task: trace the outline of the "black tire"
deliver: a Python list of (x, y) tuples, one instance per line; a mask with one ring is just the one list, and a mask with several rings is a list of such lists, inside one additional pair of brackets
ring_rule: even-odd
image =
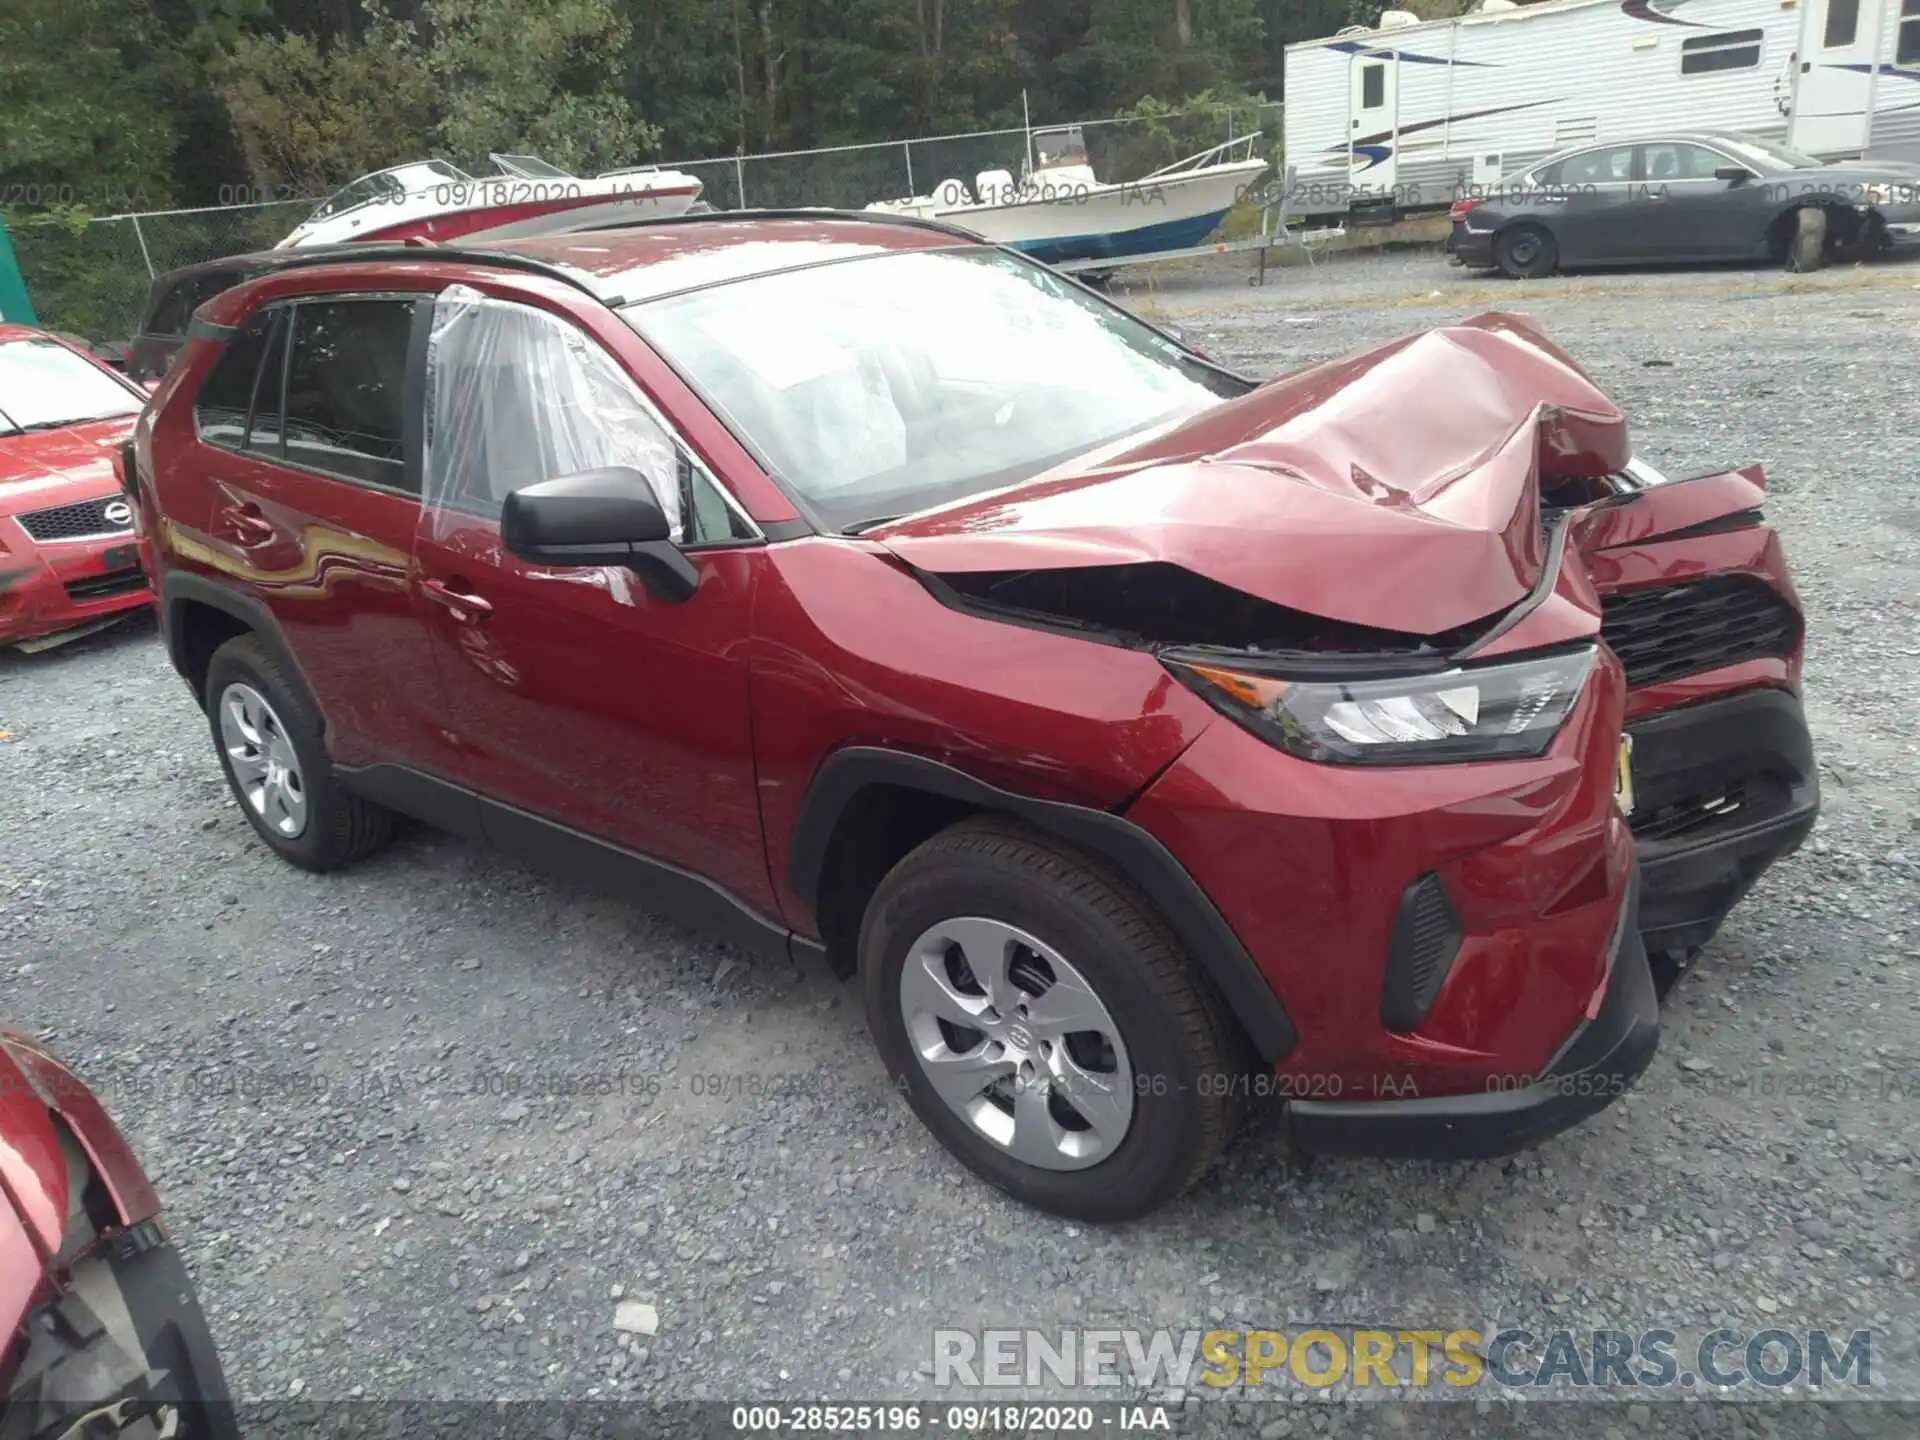
[(1825, 259), (1829, 217), (1823, 209), (1809, 206), (1800, 208), (1795, 215), (1794, 228), (1788, 251), (1789, 268), (1796, 273), (1810, 273), (1821, 268)]
[(1497, 237), (1494, 249), (1495, 265), (1505, 276), (1516, 279), (1537, 279), (1551, 274), (1558, 263), (1557, 244), (1551, 233), (1541, 226), (1527, 223), (1511, 225)]
[[(1251, 1062), (1250, 1047), (1215, 989), (1143, 898), (1106, 863), (1003, 819), (979, 816), (956, 824), (920, 845), (885, 876), (868, 906), (861, 929), (859, 953), (868, 1023), (889, 1073), (927, 1129), (976, 1174), (1039, 1210), (1094, 1222), (1116, 1222), (1140, 1217), (1191, 1187), (1225, 1146), (1239, 1122), (1238, 1080)], [(1134, 1074), (1134, 1108), (1129, 1128), (1112, 1153), (1086, 1169), (1054, 1170), (1020, 1161), (981, 1135), (932, 1089), (914, 1052), (898, 995), (910, 947), (927, 929), (959, 916), (979, 916), (1012, 925), (1043, 941), (1080, 970), (1119, 1028)]]
[[(209, 664), (205, 685), (206, 708), (216, 753), (233, 794), (256, 833), (278, 856), (306, 870), (323, 872), (362, 858), (383, 844), (391, 833), (392, 813), (345, 790), (334, 774), (323, 743), (321, 721), (305, 700), (303, 690), (289, 681), (281, 663), (251, 634), (230, 639), (216, 651)], [(291, 838), (269, 826), (244, 793), (222, 735), (221, 706), (228, 688), (238, 682), (251, 687), (266, 699), (297, 759), (307, 808), (304, 829)]]

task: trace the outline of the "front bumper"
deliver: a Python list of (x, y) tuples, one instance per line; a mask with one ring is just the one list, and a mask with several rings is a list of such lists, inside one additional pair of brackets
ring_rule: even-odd
[(0, 646), (50, 635), (153, 602), (153, 594), (139, 562), (138, 547), (132, 532), (92, 539), (35, 543), (12, 517), (0, 517)]
[(1881, 229), (1889, 248), (1897, 250), (1909, 250), (1920, 247), (1920, 206), (1905, 206), (1883, 217)]
[(1639, 938), (1638, 882), (1631, 880), (1614, 929), (1609, 973), (1597, 1012), (1578, 1023), (1549, 1064), (1536, 1076), (1509, 1084), (1509, 1077), (1491, 1077), (1485, 1093), (1374, 1101), (1301, 1100), (1288, 1105), (1288, 1125), (1294, 1143), (1306, 1152), (1355, 1156), (1444, 1159), (1486, 1158), (1515, 1152), (1571, 1127), (1617, 1099), (1650, 1064), (1659, 1043), (1658, 1005), (1646, 952)]
[(1820, 797), (1815, 759), (1800, 700), (1786, 691), (1761, 688), (1652, 715), (1629, 724), (1638, 805), (1632, 821), (1643, 882), (1640, 928), (1649, 951), (1683, 950), (1707, 943), (1729, 912), (1774, 861), (1798, 848), (1817, 820)]
[(1480, 1094), (1491, 1076), (1535, 1075), (1549, 1062), (1602, 987), (1633, 866), (1633, 840), (1613, 801), (1625, 685), (1617, 659), (1602, 650), (1589, 685), (1548, 752), (1536, 758), (1425, 766), (1346, 766), (1298, 760), (1228, 721), (1212, 725), (1128, 807), (1127, 818), (1156, 837), (1201, 888), (1245, 949), (1290, 1021), (1294, 1043), (1268, 1057), (1276, 1069), (1266, 1093), (1303, 1101)]
[[(74, 1264), (69, 1287), (20, 1328), (27, 1339), (0, 1406), (0, 1440), (56, 1434), (176, 1435), (186, 1440), (237, 1440), (240, 1434), (221, 1366), (204, 1315), (180, 1257), (157, 1224), (149, 1220), (106, 1240), (104, 1252)], [(78, 1422), (90, 1414), (96, 1421), (82, 1428)]]

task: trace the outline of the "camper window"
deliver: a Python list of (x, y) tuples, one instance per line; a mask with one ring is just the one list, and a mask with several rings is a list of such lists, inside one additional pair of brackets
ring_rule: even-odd
[(1859, 0), (1828, 0), (1823, 39), (1823, 48), (1842, 48), (1853, 45), (1857, 36), (1859, 12)]
[(1895, 63), (1901, 65), (1920, 65), (1920, 0), (1903, 0), (1901, 12), (1902, 17), (1898, 33)]
[(1764, 31), (1756, 28), (1691, 38), (1682, 42), (1681, 69), (1682, 74), (1706, 73), (1759, 66)]
[(1362, 74), (1362, 108), (1368, 110), (1380, 108), (1385, 103), (1385, 65), (1381, 63), (1374, 63), (1364, 66)]

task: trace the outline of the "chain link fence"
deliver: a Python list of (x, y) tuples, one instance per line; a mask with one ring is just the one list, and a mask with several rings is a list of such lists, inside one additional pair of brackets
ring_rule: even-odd
[[(971, 188), (979, 172), (1002, 169), (1018, 176), (1027, 163), (1027, 129), (1008, 129), (849, 146), (671, 163), (671, 167), (699, 176), (705, 187), (704, 198), (717, 208), (863, 207), (872, 201), (932, 195), (944, 179), (959, 179)], [(1201, 107), (1158, 115), (1079, 122), (1094, 173), (1106, 182), (1127, 182), (1229, 140), (1260, 132), (1264, 143), (1258, 153), (1277, 160), (1281, 133), (1279, 104)], [(1060, 128), (1043, 124), (1034, 130)]]
[[(117, 215), (75, 220), (11, 212), (6, 219), (23, 276), (42, 324), (99, 339), (131, 338), (139, 322), (151, 278), (188, 264), (270, 247), (310, 213), (320, 197), (270, 203)], [(1009, 129), (841, 147), (670, 162), (667, 166), (699, 177), (705, 201), (717, 209), (827, 207), (859, 209), (872, 201), (931, 195), (943, 180), (957, 178), (971, 187), (979, 172), (998, 169), (1019, 175), (1027, 163), (1028, 130)], [(1278, 163), (1281, 131), (1279, 105), (1203, 106), (1156, 115), (1079, 122), (1094, 173), (1109, 183), (1129, 181), (1223, 142), (1258, 131), (1263, 138), (1256, 152)], [(1253, 228), (1258, 216), (1229, 216), (1224, 233)]]
[(295, 200), (265, 204), (115, 215), (80, 221), (13, 214), (6, 221), (20, 268), (41, 324), (98, 339), (124, 340), (134, 335), (152, 277), (204, 260), (271, 247), (311, 211), (316, 200)]

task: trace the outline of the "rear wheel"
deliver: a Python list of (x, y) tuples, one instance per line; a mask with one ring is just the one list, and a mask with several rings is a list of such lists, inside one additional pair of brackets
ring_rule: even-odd
[(1141, 1216), (1189, 1187), (1224, 1146), (1237, 1121), (1236, 1078), (1245, 1070), (1244, 1042), (1212, 987), (1140, 896), (1104, 864), (1002, 820), (974, 819), (957, 824), (918, 847), (881, 881), (863, 921), (860, 954), (869, 1024), (890, 1074), (933, 1135), (976, 1173), (1036, 1208), (1095, 1222)]
[(1494, 256), (1497, 267), (1510, 278), (1523, 279), (1540, 278), (1552, 273), (1557, 263), (1557, 245), (1552, 235), (1542, 227), (1530, 224), (1518, 224), (1500, 233), (1495, 245)]
[(217, 753), (233, 793), (257, 834), (282, 858), (309, 870), (326, 871), (370, 853), (388, 838), (392, 814), (346, 791), (338, 782), (324, 748), (320, 720), (268, 650), (250, 633), (227, 641), (212, 656), (205, 684), (207, 710)]

